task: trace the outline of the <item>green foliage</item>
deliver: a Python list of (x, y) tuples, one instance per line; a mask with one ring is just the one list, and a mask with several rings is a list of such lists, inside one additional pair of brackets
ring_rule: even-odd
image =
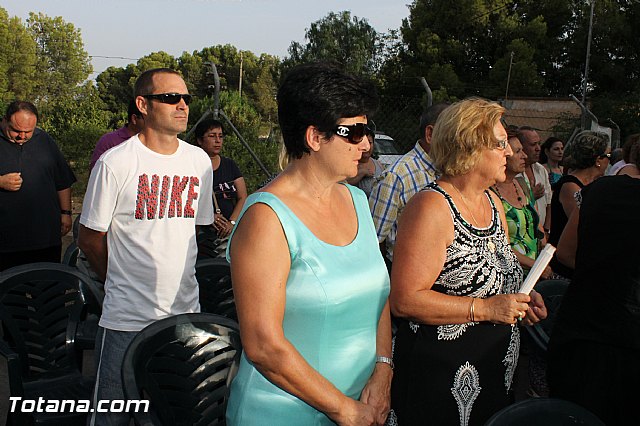
[(39, 126), (48, 132), (53, 135), (57, 135), (76, 125), (93, 125), (106, 127), (110, 117), (109, 112), (105, 110), (105, 106), (99, 96), (96, 88), (90, 81), (76, 88), (63, 96), (57, 97), (40, 104), (41, 119)]
[[(54, 136), (78, 172), (84, 169), (98, 136), (123, 124), (135, 80), (145, 69), (167, 67), (180, 71), (196, 99), (191, 106), (192, 123), (213, 103), (211, 86), (215, 83), (206, 62), (215, 63), (221, 79), (221, 107), (272, 173), (276, 171), (277, 107), (275, 99), (280, 74), (297, 63), (319, 60), (332, 60), (342, 64), (347, 71), (370, 78), (377, 83), (382, 99), (381, 108), (374, 117), (379, 127), (407, 149), (416, 141), (418, 117), (427, 103), (418, 77), (425, 77), (433, 91), (434, 102), (478, 95), (496, 99), (504, 96), (509, 73), (509, 97), (581, 95), (590, 7), (589, 1), (525, 0), (412, 0), (407, 17), (400, 28), (384, 34), (377, 33), (366, 20), (353, 16), (347, 11), (333, 12), (309, 25), (303, 42), (291, 42), (288, 57), (281, 61), (275, 56), (242, 51), (231, 45), (213, 45), (175, 58), (164, 51), (151, 53), (124, 67), (110, 67), (98, 76), (95, 83), (84, 83), (92, 69), (78, 28), (60, 18), (33, 12), (25, 22), (0, 8), (0, 102), (0, 107), (17, 98), (34, 101), (43, 114), (40, 125)], [(602, 123), (609, 117), (621, 126), (623, 138), (630, 133), (640, 131), (639, 72), (640, 45), (634, 41), (640, 22), (640, 2), (628, 0), (597, 0), (595, 9), (588, 86), (589, 106)], [(226, 128), (225, 154), (237, 160), (252, 190), (265, 179), (263, 174), (230, 129)], [(571, 132), (573, 117), (561, 121), (562, 132)]]
[(276, 57), (270, 55), (262, 54), (258, 62), (259, 66), (255, 80), (251, 85), (251, 93), (249, 96), (258, 113), (267, 121), (273, 123), (277, 117), (277, 105), (276, 98), (277, 90), (276, 81), (278, 80), (279, 62)]
[(133, 95), (133, 86), (138, 75), (138, 71), (135, 65), (129, 64), (124, 68), (114, 67), (110, 67), (98, 75), (96, 79), (97, 89), (101, 99), (104, 103), (106, 108), (114, 114), (119, 114), (122, 110), (126, 111), (127, 105)]
[(0, 101), (9, 102), (15, 99), (28, 99), (33, 93), (35, 84), (36, 66), (36, 44), (18, 17), (9, 18), (6, 10), (0, 8), (0, 40), (4, 40), (0, 45)]
[(76, 174), (78, 181), (74, 186), (73, 190), (76, 195), (84, 194), (88, 177), (90, 158), (97, 141), (102, 135), (111, 130), (108, 126), (111, 116), (100, 99), (97, 90), (93, 84), (86, 83), (64, 96), (60, 96), (50, 100), (39, 107), (41, 118), (38, 125), (49, 133), (55, 140)]
[(87, 124), (73, 124), (67, 127), (57, 135), (56, 141), (72, 168), (78, 180), (73, 187), (73, 192), (75, 196), (83, 196), (85, 192), (90, 172), (89, 168), (91, 156), (96, 143), (101, 136), (109, 131), (104, 127), (93, 123)]
[(298, 64), (313, 61), (334, 61), (342, 65), (346, 71), (355, 74), (373, 75), (376, 71), (377, 59), (379, 47), (378, 34), (366, 20), (351, 15), (348, 10), (336, 13), (331, 12), (325, 17), (315, 22), (306, 30), (305, 37), (306, 43), (292, 42), (288, 50), (290, 57), (283, 61), (284, 70)]
[(139, 59), (136, 66), (137, 70), (136, 78), (143, 72), (150, 69), (159, 68), (164, 68), (177, 69), (178, 62), (174, 57), (167, 53), (163, 51), (154, 52)]
[(52, 18), (40, 13), (36, 14), (32, 12), (27, 20), (27, 28), (32, 36), (36, 43), (37, 68), (36, 92), (39, 99), (51, 99), (55, 97), (62, 96), (77, 85), (86, 80), (92, 71), (92, 67), (87, 53), (84, 49), (80, 31), (73, 24), (65, 22), (60, 16)]
[[(543, 91), (544, 82), (538, 71), (534, 61), (535, 49), (522, 39), (515, 39), (509, 44), (503, 57), (497, 59), (489, 74), (489, 79), (493, 84), (484, 92), (487, 96), (497, 98), (505, 95), (506, 91), (506, 84), (509, 80), (509, 93), (513, 95), (515, 93), (519, 96), (539, 96)], [(509, 79), (509, 69), (511, 65), (511, 74)], [(511, 53), (513, 53), (513, 62), (511, 62)]]
[(258, 58), (253, 53), (245, 51), (241, 52), (231, 45), (216, 45), (192, 53), (184, 52), (177, 60), (165, 52), (156, 52), (142, 58), (135, 64), (130, 64), (125, 68), (110, 67), (97, 77), (97, 87), (101, 98), (115, 116), (120, 117), (122, 111), (126, 111), (127, 105), (132, 95), (135, 81), (142, 71), (156, 67), (166, 67), (178, 70), (184, 78), (190, 93), (201, 99), (213, 93), (214, 80), (209, 66), (204, 65), (208, 62), (214, 63), (219, 73), (223, 90), (237, 90), (240, 82), (240, 65), (242, 61), (243, 75), (243, 94), (265, 120), (275, 120), (276, 116), (275, 94), (279, 68), (279, 59), (265, 53)]
[[(261, 138), (260, 132), (264, 124), (261, 120), (259, 115), (250, 103), (239, 97), (237, 92), (226, 91), (220, 94), (220, 103), (221, 109), (227, 116), (257, 156), (264, 164), (271, 174), (275, 173), (277, 169), (278, 145), (272, 141)], [(261, 183), (265, 181), (267, 177), (245, 148), (224, 118), (219, 117), (219, 121), (223, 122), (225, 136), (223, 150), (223, 155), (232, 159), (237, 163), (245, 179), (249, 193), (255, 191)], [(213, 109), (213, 98), (208, 97), (201, 99), (197, 99), (190, 105), (190, 122), (194, 124), (208, 108)]]

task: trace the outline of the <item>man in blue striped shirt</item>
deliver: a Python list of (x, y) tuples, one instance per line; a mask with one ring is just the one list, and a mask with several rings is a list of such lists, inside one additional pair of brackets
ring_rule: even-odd
[(436, 179), (436, 171), (429, 156), (431, 136), (435, 122), (439, 115), (450, 104), (440, 103), (431, 106), (421, 115), (420, 126), (421, 137), (412, 150), (400, 158), (385, 171), (369, 196), (369, 202), (381, 249), (389, 267), (393, 259), (393, 250), (396, 238), (398, 219), (410, 198), (427, 185)]

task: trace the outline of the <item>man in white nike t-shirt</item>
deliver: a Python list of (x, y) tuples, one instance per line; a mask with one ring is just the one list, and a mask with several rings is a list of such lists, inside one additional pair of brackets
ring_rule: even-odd
[[(162, 68), (147, 71), (140, 75), (134, 87), (136, 105), (144, 117), (145, 127), (139, 134), (106, 152), (92, 170), (84, 200), (80, 222), (79, 245), (96, 273), (105, 281), (105, 296), (96, 345), (97, 380), (94, 401), (124, 399), (121, 378), (121, 365), (127, 346), (137, 333), (152, 322), (173, 315), (199, 311), (198, 286), (195, 276), (196, 246), (196, 225), (207, 225), (213, 222), (211, 162), (204, 151), (181, 140), (176, 136), (186, 130), (190, 99), (185, 82), (176, 71)], [(95, 413), (90, 424), (128, 424), (128, 413)]]

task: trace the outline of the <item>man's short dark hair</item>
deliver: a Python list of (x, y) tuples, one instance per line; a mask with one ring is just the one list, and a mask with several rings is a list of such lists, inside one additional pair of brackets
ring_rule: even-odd
[(153, 77), (157, 74), (173, 74), (177, 75), (181, 77), (181, 74), (179, 72), (169, 68), (155, 68), (143, 72), (138, 78), (135, 83), (134, 88), (134, 97), (146, 95), (152, 93), (154, 89), (153, 82)]
[(14, 114), (20, 111), (26, 111), (36, 116), (36, 120), (39, 120), (39, 116), (38, 111), (36, 107), (33, 103), (26, 101), (15, 100), (8, 105), (6, 111), (5, 118), (8, 122)]
[(451, 104), (447, 102), (440, 102), (430, 106), (421, 114), (419, 128), (420, 134), (419, 138), (423, 140), (427, 126), (432, 126), (436, 124), (437, 119), (441, 112), (445, 110)]
[(202, 138), (209, 130), (216, 128), (221, 128), (224, 134), (224, 129), (221, 122), (215, 119), (206, 119), (197, 124), (194, 133), (196, 139)]
[(371, 82), (348, 74), (341, 70), (336, 64), (328, 63), (310, 63), (293, 67), (285, 77), (278, 91), (277, 97), (279, 122), (287, 154), (291, 158), (299, 158), (310, 151), (305, 139), (306, 130), (310, 126), (315, 126), (319, 131), (324, 132), (329, 136), (335, 127), (339, 119), (363, 115), (370, 116), (377, 110), (379, 100), (374, 86)]
[(138, 117), (142, 117), (142, 114), (138, 108), (134, 97), (129, 102), (128, 106), (127, 117), (127, 126), (131, 121), (131, 117), (132, 115), (136, 115)]
[(539, 130), (530, 126), (520, 126), (516, 132), (516, 136), (522, 144), (525, 144), (528, 140), (524, 133), (524, 132), (529, 131), (537, 132)]

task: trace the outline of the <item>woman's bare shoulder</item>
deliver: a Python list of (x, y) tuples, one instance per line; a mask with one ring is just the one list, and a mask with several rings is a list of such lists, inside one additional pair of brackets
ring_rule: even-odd
[(452, 223), (451, 212), (447, 201), (445, 197), (442, 193), (432, 190), (423, 190), (414, 195), (409, 201), (402, 213), (401, 218), (404, 223), (418, 221), (422, 226), (439, 227), (443, 225)]

